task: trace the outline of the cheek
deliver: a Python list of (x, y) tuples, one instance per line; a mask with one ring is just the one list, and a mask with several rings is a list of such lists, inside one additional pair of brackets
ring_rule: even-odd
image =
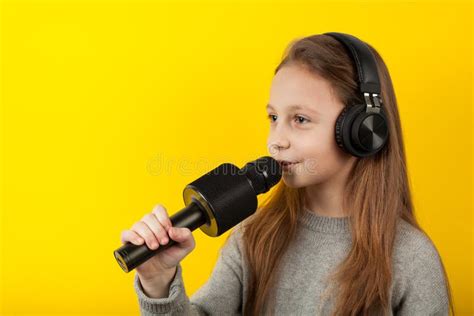
[(325, 130), (298, 137), (298, 143), (293, 142), (296, 146), (296, 151), (300, 153), (299, 158), (303, 158), (304, 162), (298, 166), (295, 170), (283, 174), (283, 179), (288, 186), (293, 187), (302, 187), (319, 183), (325, 182), (339, 172), (343, 167), (348, 155), (338, 147), (332, 130), (323, 129)]
[(322, 159), (326, 160), (331, 159), (331, 160), (337, 156), (337, 145), (334, 136), (329, 127), (323, 127), (314, 131), (305, 137), (303, 141), (307, 146), (305, 157), (311, 158)]
[(307, 146), (303, 156), (305, 158), (305, 162), (302, 168), (303, 174), (310, 176), (318, 176), (322, 177), (332, 175), (340, 169), (346, 160), (346, 155), (337, 145), (334, 134), (326, 129), (324, 133), (321, 132), (304, 139), (306, 144), (311, 144), (311, 146)]

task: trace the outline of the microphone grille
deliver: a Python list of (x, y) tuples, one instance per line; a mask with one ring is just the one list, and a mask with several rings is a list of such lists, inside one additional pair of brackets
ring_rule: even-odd
[(272, 187), (279, 182), (282, 176), (282, 172), (280, 164), (273, 158), (269, 156), (263, 156), (255, 161), (255, 165), (258, 172), (263, 176), (265, 183), (266, 188), (265, 192), (269, 190)]

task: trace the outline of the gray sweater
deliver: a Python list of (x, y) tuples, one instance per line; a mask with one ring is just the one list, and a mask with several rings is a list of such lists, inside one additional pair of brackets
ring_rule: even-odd
[[(275, 315), (329, 315), (333, 307), (333, 298), (329, 297), (324, 298), (323, 292), (329, 285), (323, 280), (333, 268), (345, 258), (351, 246), (350, 222), (348, 217), (340, 218), (320, 216), (304, 208), (298, 220), (300, 226), (295, 239), (282, 259), (281, 274), (272, 294), (273, 303), (271, 307), (265, 306), (263, 314), (268, 314), (269, 308), (274, 308)], [(248, 269), (241, 259), (243, 253), (241, 227), (241, 223), (234, 227), (229, 238), (219, 252), (219, 256), (209, 279), (189, 299), (185, 291), (182, 275), (182, 266), (178, 265), (176, 274), (170, 285), (169, 297), (156, 299), (147, 297), (135, 273), (134, 286), (137, 295), (141, 315), (241, 315), (246, 296)], [(419, 231), (402, 219), (398, 226), (392, 263), (393, 269), (393, 280), (390, 290), (391, 303), (389, 315), (448, 315), (448, 298), (439, 255), (433, 243)]]

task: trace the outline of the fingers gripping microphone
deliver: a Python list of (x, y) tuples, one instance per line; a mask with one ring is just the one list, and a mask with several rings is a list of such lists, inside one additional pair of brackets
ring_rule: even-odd
[[(170, 217), (171, 222), (173, 227), (187, 227), (192, 231), (199, 227), (206, 234), (212, 237), (219, 236), (254, 213), (257, 208), (257, 195), (266, 192), (281, 180), (281, 167), (276, 160), (268, 156), (265, 156), (248, 163), (241, 169), (230, 163), (224, 163), (187, 185), (183, 191), (183, 197), (186, 207)], [(170, 239), (166, 245), (160, 245), (158, 249), (151, 250), (146, 244), (138, 245), (128, 242), (118, 249), (114, 251), (114, 255), (119, 265), (125, 272), (129, 272), (161, 251), (173, 246), (177, 243)]]

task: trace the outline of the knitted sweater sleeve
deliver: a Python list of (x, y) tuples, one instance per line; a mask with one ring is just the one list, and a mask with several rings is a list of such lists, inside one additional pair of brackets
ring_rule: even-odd
[(449, 315), (449, 307), (447, 287), (439, 254), (432, 241), (427, 238), (420, 238), (414, 251), (410, 261), (406, 266), (404, 282), (400, 304), (396, 307), (396, 311), (395, 315), (401, 316), (410, 315)]
[(186, 293), (182, 275), (182, 266), (179, 264), (174, 278), (171, 283), (168, 297), (156, 299), (148, 297), (144, 292), (137, 274), (134, 279), (134, 287), (138, 298), (140, 313), (142, 316), (165, 315), (240, 315), (242, 312), (242, 291), (243, 277), (241, 258), (241, 252), (238, 246), (238, 240), (241, 236), (239, 223), (233, 230), (221, 249), (216, 263), (210, 277), (202, 287), (200, 288), (189, 298)]

